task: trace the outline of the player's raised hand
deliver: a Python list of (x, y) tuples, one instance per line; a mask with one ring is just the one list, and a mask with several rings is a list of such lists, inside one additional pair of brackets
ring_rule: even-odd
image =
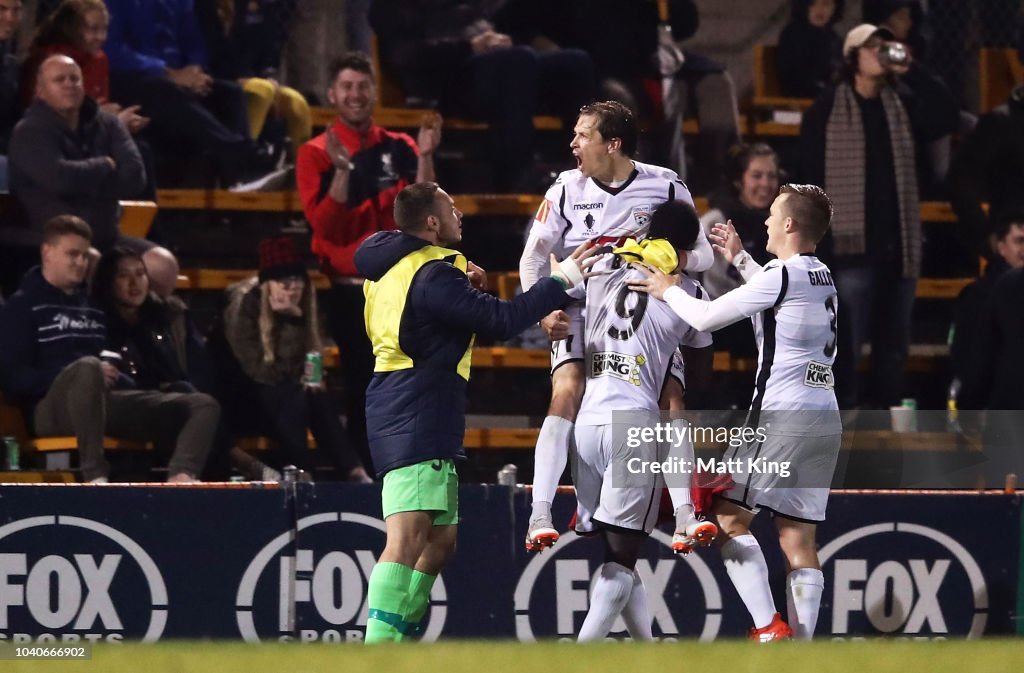
[(727, 262), (731, 264), (734, 258), (743, 251), (742, 243), (731, 220), (728, 220), (726, 224), (720, 223), (716, 223), (713, 227), (708, 237), (712, 243), (713, 247), (723, 258)]
[(568, 314), (562, 310), (556, 310), (541, 320), (540, 325), (551, 341), (555, 341), (563, 339), (568, 336), (570, 328), (570, 322)]
[(422, 156), (428, 156), (433, 155), (441, 143), (443, 120), (441, 115), (436, 112), (430, 112), (423, 115), (421, 119), (417, 140), (417, 145)]
[(678, 280), (678, 276), (666, 274), (659, 269), (645, 266), (647, 265), (635, 264), (632, 267), (642, 272), (646, 278), (631, 280), (627, 283), (631, 291), (645, 292), (655, 298), (660, 300), (664, 298), (664, 293), (671, 287), (676, 285)]
[(571, 255), (562, 261), (558, 261), (554, 254), (551, 255), (551, 277), (558, 279), (566, 285), (566, 289), (571, 289), (582, 284), (585, 279), (602, 273), (589, 270), (604, 254), (595, 241), (586, 241), (576, 248)]

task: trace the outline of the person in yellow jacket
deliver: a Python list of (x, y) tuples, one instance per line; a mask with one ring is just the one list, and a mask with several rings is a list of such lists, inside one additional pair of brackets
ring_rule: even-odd
[(365, 278), (365, 322), (375, 358), (374, 374), (366, 394), (368, 440), (378, 478), (383, 480), (382, 502), (388, 542), (369, 579), (367, 643), (394, 641), (415, 632), (426, 611), (432, 584), (454, 550), (458, 517), (458, 481), (454, 460), (464, 459), (465, 405), (472, 347), (476, 334), (506, 340), (570, 301), (567, 291), (582, 283), (598, 254), (597, 246), (586, 242), (561, 263), (552, 257), (552, 274), (512, 301), (502, 301), (473, 287), (474, 281), (482, 278), (484, 272), (449, 247), (462, 241), (462, 216), (451, 197), (434, 182), (406, 186), (396, 197), (394, 215), (399, 231), (380, 231), (363, 242), (355, 254), (355, 266)]

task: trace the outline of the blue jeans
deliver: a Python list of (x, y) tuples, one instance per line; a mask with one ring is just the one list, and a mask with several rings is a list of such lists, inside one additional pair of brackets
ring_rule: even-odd
[[(841, 408), (867, 403), (885, 408), (899, 403), (905, 392), (905, 368), (911, 337), (911, 317), (916, 291), (916, 279), (902, 278), (898, 265), (891, 268), (859, 267), (839, 271), (834, 274), (839, 300), (840, 344), (836, 366), (837, 378), (837, 394)], [(863, 344), (869, 340), (871, 344), (870, 396), (859, 394), (857, 377)]]

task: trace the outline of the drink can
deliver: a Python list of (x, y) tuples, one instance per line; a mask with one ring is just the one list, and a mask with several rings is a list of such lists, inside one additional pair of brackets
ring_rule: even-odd
[(906, 409), (917, 410), (917, 400), (914, 398), (903, 398), (901, 401), (901, 406)]
[(20, 448), (18, 440), (12, 436), (6, 436), (3, 438), (4, 448), (4, 464), (6, 468), (11, 471), (16, 471), (20, 470)]
[(514, 464), (505, 464), (499, 471), (497, 475), (497, 481), (499, 485), (515, 487), (517, 480), (517, 466)]
[(321, 353), (315, 351), (311, 351), (306, 354), (305, 359), (302, 383), (309, 385), (321, 385), (323, 381), (323, 359)]
[(246, 481), (245, 477), (241, 475), (231, 475), (229, 478), (229, 482), (234, 483), (240, 483)]

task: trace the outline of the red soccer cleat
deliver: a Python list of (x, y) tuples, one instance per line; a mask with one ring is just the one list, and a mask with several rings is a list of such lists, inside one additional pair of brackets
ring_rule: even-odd
[(783, 621), (779, 613), (775, 613), (770, 624), (761, 628), (752, 628), (748, 634), (748, 639), (754, 641), (761, 643), (767, 643), (775, 641), (792, 639), (793, 634), (792, 630), (785, 621)]

